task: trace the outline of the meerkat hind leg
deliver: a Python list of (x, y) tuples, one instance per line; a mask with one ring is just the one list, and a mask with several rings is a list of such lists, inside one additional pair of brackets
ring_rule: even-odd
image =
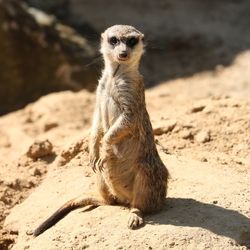
[[(141, 227), (144, 223), (144, 219), (143, 216), (145, 212), (149, 212), (151, 209), (149, 200), (150, 201), (152, 197), (149, 182), (146, 175), (145, 174), (142, 170), (139, 170), (133, 184), (133, 198), (131, 204), (131, 208), (129, 216), (128, 225), (129, 228), (134, 229)], [(142, 166), (141, 169), (143, 169)]]
[(101, 172), (97, 173), (97, 178), (96, 178), (98, 190), (102, 198), (108, 206), (109, 205), (115, 205), (117, 204), (117, 200), (116, 199), (110, 192), (106, 183), (105, 182), (104, 178), (103, 177), (100, 173)]

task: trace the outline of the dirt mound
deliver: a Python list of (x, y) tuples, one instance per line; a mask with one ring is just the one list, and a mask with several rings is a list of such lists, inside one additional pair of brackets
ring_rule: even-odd
[[(247, 249), (250, 245), (250, 204), (249, 195), (250, 173), (249, 169), (250, 161), (250, 84), (246, 76), (250, 70), (248, 65), (250, 54), (246, 53), (240, 56), (230, 68), (221, 68), (214, 72), (198, 74), (186, 79), (176, 80), (146, 91), (147, 105), (155, 132), (155, 138), (161, 157), (170, 170), (171, 176), (166, 204), (162, 212), (146, 217), (146, 226), (133, 232), (127, 228), (128, 209), (117, 206), (102, 206), (90, 211), (79, 209), (72, 212), (62, 220), (37, 238), (26, 235), (26, 231), (34, 228), (64, 202), (82, 193), (88, 194), (94, 191), (93, 174), (88, 164), (87, 140), (95, 99), (93, 94), (83, 91), (77, 93), (63, 92), (46, 96), (22, 110), (0, 118), (0, 200), (1, 222), (0, 249), (7, 249), (14, 243), (13, 249), (114, 249)], [(35, 152), (35, 157), (28, 157), (27, 152)], [(37, 154), (45, 149), (46, 154)]]
[(17, 235), (17, 231), (3, 229), (3, 222), (9, 213), (11, 208), (23, 201), (42, 180), (49, 169), (53, 169), (53, 164), (57, 156), (61, 157), (60, 155), (63, 151), (64, 147), (68, 148), (68, 144), (74, 142), (75, 136), (78, 140), (83, 137), (90, 125), (92, 109), (92, 105), (89, 105), (94, 101), (94, 96), (86, 92), (75, 93), (69, 92), (64, 92), (61, 94), (52, 94), (45, 97), (33, 104), (28, 105), (25, 109), (19, 111), (5, 116), (0, 119), (0, 161), (1, 159), (0, 168), (0, 215), (0, 249), (7, 249), (10, 244), (12, 244)]

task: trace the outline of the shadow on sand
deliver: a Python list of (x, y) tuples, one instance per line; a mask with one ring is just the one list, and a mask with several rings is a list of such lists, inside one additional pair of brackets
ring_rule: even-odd
[(152, 224), (162, 224), (180, 226), (194, 227), (198, 227), (206, 229), (218, 235), (225, 236), (230, 238), (234, 240), (239, 244), (248, 248), (250, 248), (250, 218), (247, 217), (234, 210), (224, 208), (213, 204), (209, 204), (200, 202), (193, 199), (177, 198), (166, 198), (166, 204), (163, 211), (161, 212), (147, 217), (147, 223)]

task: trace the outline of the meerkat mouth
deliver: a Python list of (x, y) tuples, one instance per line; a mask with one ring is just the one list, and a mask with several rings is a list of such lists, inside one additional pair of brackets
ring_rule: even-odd
[(130, 58), (129, 57), (123, 58), (124, 57), (119, 57), (118, 55), (117, 60), (120, 61), (126, 61)]

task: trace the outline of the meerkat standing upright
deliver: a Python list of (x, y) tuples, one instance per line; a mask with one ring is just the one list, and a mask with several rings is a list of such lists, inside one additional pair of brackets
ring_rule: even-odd
[(37, 236), (57, 222), (70, 211), (76, 208), (88, 205), (110, 205), (117, 204), (131, 207), (128, 223), (128, 227), (133, 229), (138, 227), (143, 224), (143, 214), (157, 211), (161, 208), (166, 196), (168, 177), (168, 171), (159, 157), (155, 143), (152, 127), (146, 107), (143, 79), (138, 70), (140, 60), (144, 50), (143, 34), (133, 27), (125, 25), (116, 25), (109, 28), (102, 34), (101, 43), (101, 52), (103, 55), (105, 66), (97, 88), (96, 99), (96, 104), (91, 132), (89, 147), (90, 159), (91, 165), (97, 176), (97, 183), (101, 198), (79, 197), (68, 202), (58, 210), (36, 229), (32, 234)]

